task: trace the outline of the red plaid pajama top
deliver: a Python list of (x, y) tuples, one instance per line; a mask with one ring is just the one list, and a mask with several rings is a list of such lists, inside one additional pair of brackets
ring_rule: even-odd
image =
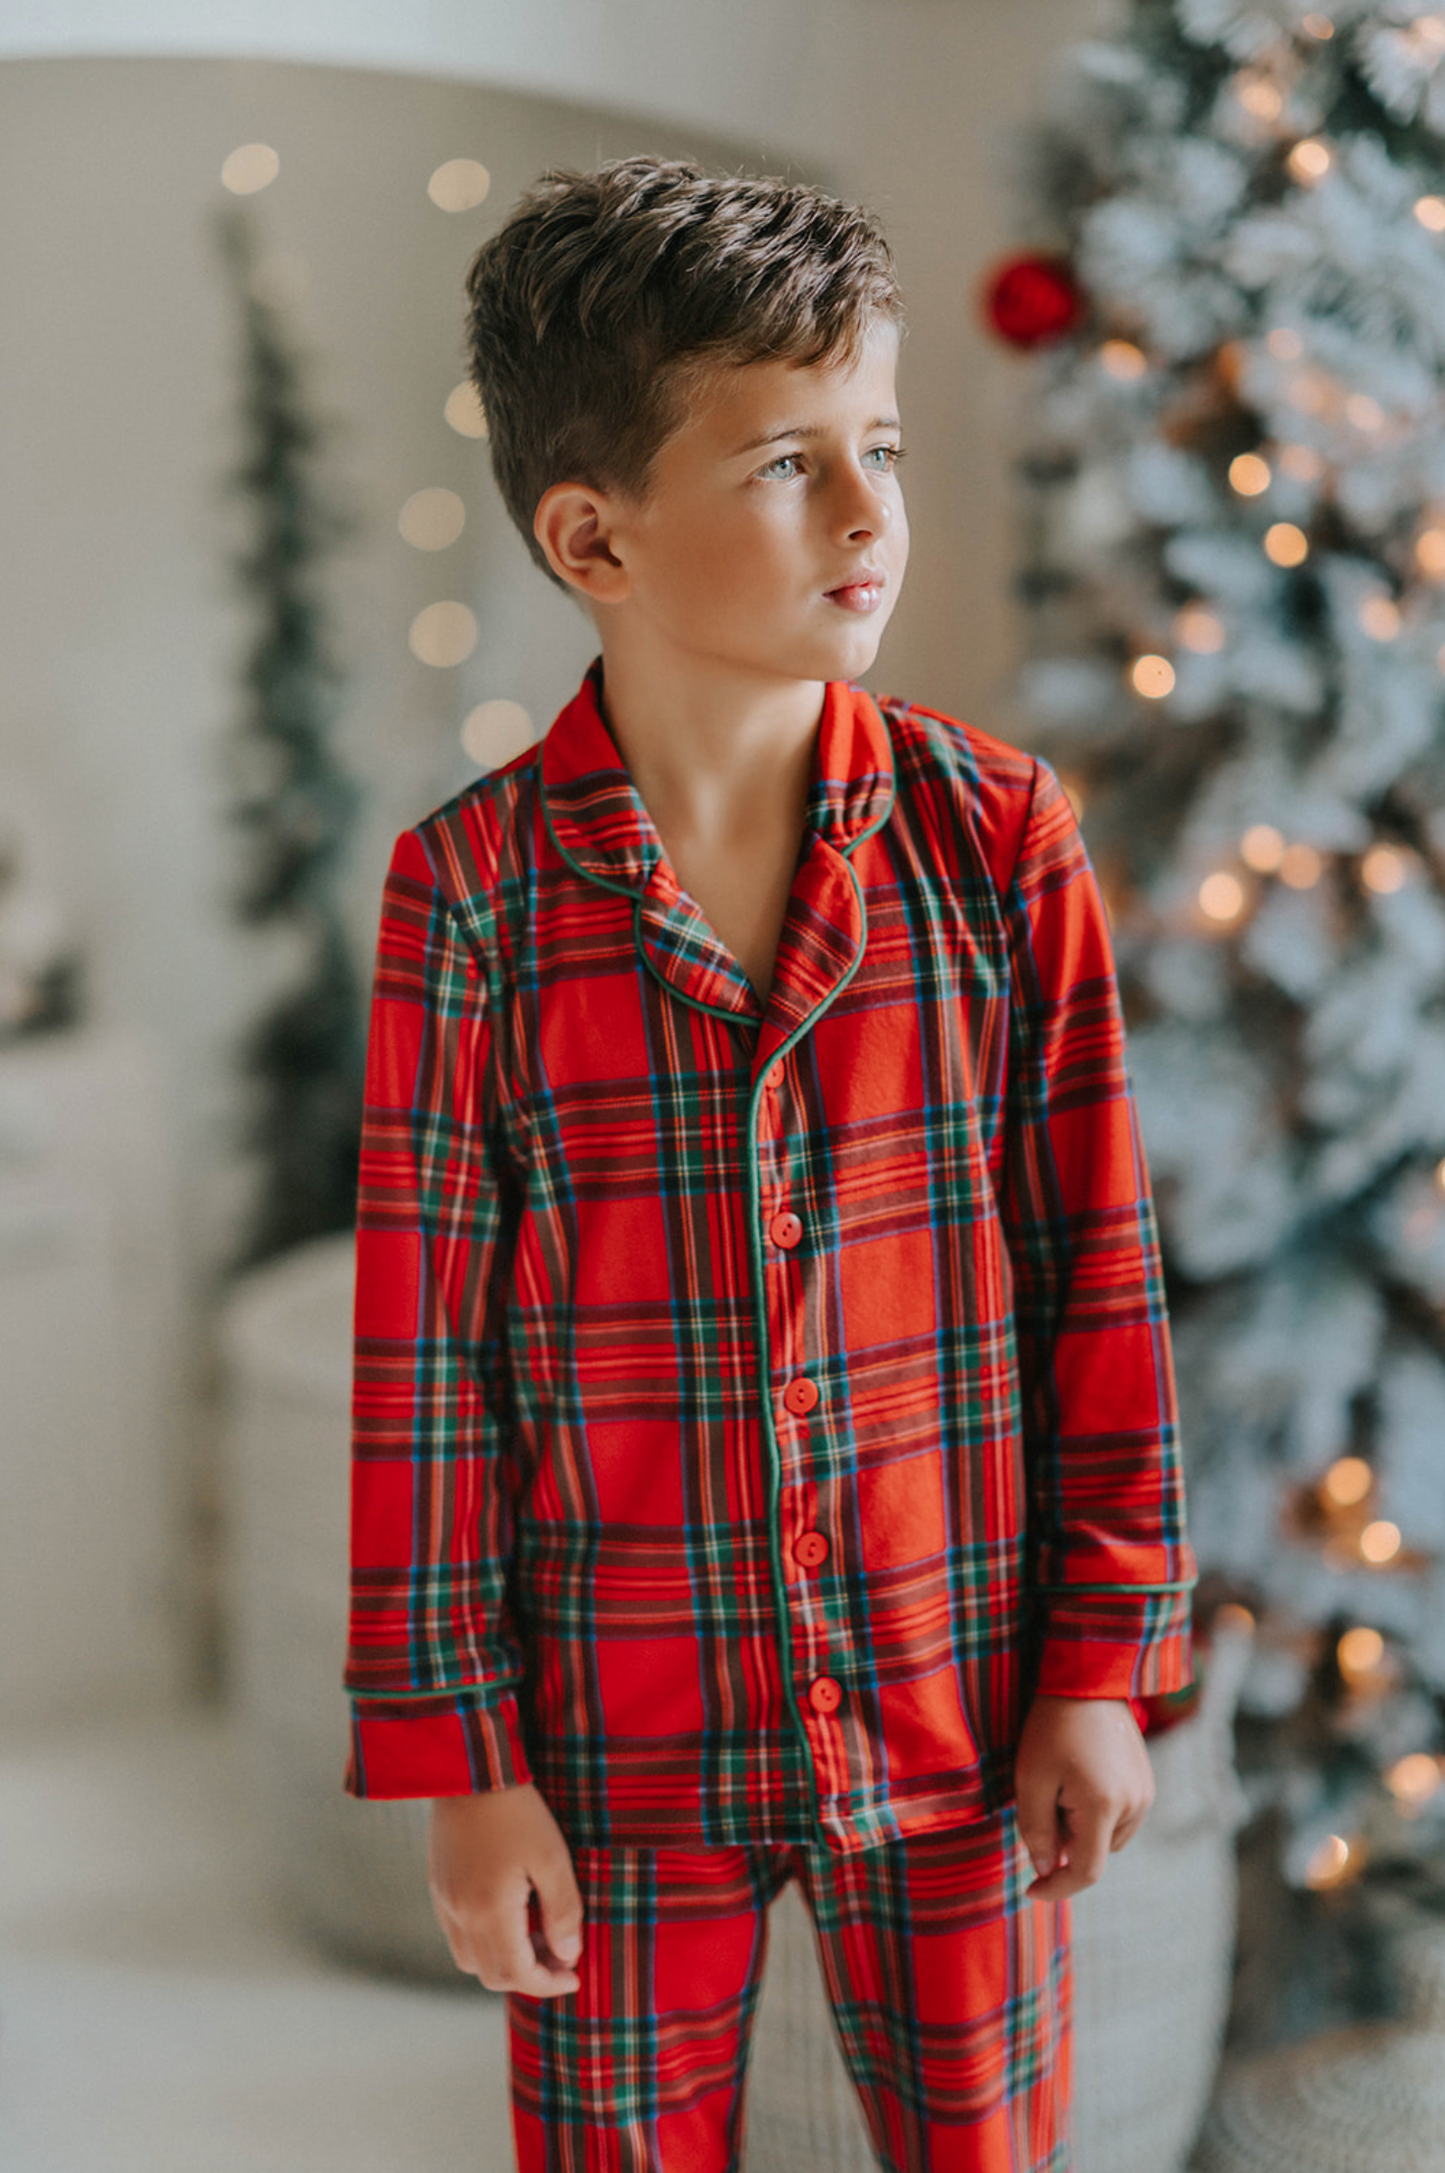
[(1032, 1690), (1123, 1698), (1187, 1685), (1193, 1558), (1184, 1533), (1174, 1388), (1154, 1218), (1129, 1083), (1106, 920), (1070, 805), (1048, 766), (959, 721), (840, 682), (826, 687), (803, 838), (766, 1007), (676, 879), (602, 716), (597, 664), (539, 747), (464, 789), (396, 841), (385, 885), (371, 1015), (358, 1210), (354, 1364), (350, 1792), (375, 1797), (445, 1795), (534, 1778), (573, 1845), (690, 1846), (821, 1839), (840, 1851), (957, 1822), (1006, 1802), (1021, 1715)]

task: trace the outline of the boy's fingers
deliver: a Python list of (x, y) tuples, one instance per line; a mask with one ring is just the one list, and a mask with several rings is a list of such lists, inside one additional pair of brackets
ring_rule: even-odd
[(1109, 1844), (1111, 1851), (1117, 1852), (1132, 1838), (1142, 1824), (1149, 1807), (1149, 1803), (1142, 1803), (1135, 1809), (1125, 1815), (1115, 1828)]
[(481, 1963), (478, 1973), (488, 1989), (543, 1998), (553, 1997), (579, 1989), (579, 1980), (574, 1971), (549, 1968), (537, 1955), (531, 1939), (528, 1900), (527, 1893), (509, 1897), (506, 1908), (492, 1911), (473, 1943)]
[(1053, 1786), (1048, 1784), (1031, 1784), (1021, 1779), (1017, 1786), (1017, 1811), (1019, 1831), (1036, 1873), (1041, 1877), (1053, 1871), (1058, 1861), (1060, 1846), (1057, 1794)]
[(1066, 1863), (1035, 1882), (1028, 1890), (1032, 1899), (1063, 1899), (1083, 1891), (1098, 1881), (1106, 1865), (1118, 1813), (1116, 1807), (1102, 1799), (1080, 1806), (1070, 1814)]
[(527, 1888), (524, 1884), (503, 1896), (494, 1897), (479, 1910), (463, 1916), (441, 1904), (438, 1914), (458, 1969), (476, 1976), (488, 1990), (547, 1998), (578, 1990), (579, 1980), (573, 1971), (548, 1968), (537, 1956), (530, 1937)]
[(548, 1952), (560, 1962), (570, 1967), (579, 1960), (582, 1946), (583, 1908), (569, 1853), (563, 1847), (538, 1864), (534, 1872), (541, 1932)]

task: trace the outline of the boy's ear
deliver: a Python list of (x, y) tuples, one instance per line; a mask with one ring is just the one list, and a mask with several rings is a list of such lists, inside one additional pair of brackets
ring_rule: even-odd
[(555, 573), (591, 603), (616, 603), (628, 592), (628, 577), (624, 566), (611, 547), (613, 508), (606, 493), (580, 483), (562, 481), (549, 487), (538, 503), (534, 516), (534, 533)]

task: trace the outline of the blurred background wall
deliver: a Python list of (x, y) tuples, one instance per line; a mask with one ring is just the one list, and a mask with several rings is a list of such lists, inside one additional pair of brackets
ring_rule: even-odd
[[(1037, 110), (1051, 53), (1109, 15), (1103, 0), (816, 0), (719, 8), (542, 4), (473, 11), (320, 7), (213, 9), (30, 7), (20, 0), (0, 27), (0, 656), (0, 789), (31, 809), (51, 889), (77, 933), (88, 1023), (125, 1028), (143, 1048), (150, 1160), (111, 1143), (169, 1230), (171, 1359), (142, 1474), (112, 1460), (102, 1501), (94, 1457), (27, 1531), (7, 1517), (8, 1543), (48, 1588), (85, 1571), (75, 1534), (90, 1526), (99, 1564), (133, 1556), (135, 1604), (151, 1623), (134, 1668), (92, 1674), (94, 1698), (158, 1694), (204, 1671), (217, 1510), (207, 1406), (217, 1274), (251, 1181), (237, 1147), (236, 1037), (279, 981), (277, 946), (237, 927), (226, 903), (234, 852), (219, 758), (246, 621), (226, 564), (242, 530), (219, 487), (237, 452), (238, 316), (213, 239), (222, 163), (237, 145), (263, 140), (280, 155), (278, 178), (253, 198), (275, 294), (308, 356), (311, 405), (336, 423), (324, 470), (358, 525), (326, 576), (347, 693), (335, 750), (365, 795), (342, 892), (359, 971), (368, 980), (381, 874), (395, 833), (476, 774), (458, 734), (466, 714), (493, 697), (520, 703), (544, 730), (592, 653), (591, 627), (535, 571), (495, 498), (483, 445), (447, 425), (444, 402), (463, 374), (460, 281), (471, 253), (540, 170), (644, 149), (809, 176), (880, 211), (896, 248), (913, 318), (902, 374), (914, 564), (873, 680), (1005, 732), (1002, 688), (1015, 667), (1010, 359), (976, 322), (975, 288), (986, 262), (1014, 240), (1004, 146), (1013, 121)], [(12, 1332), (36, 1379), (98, 1362), (80, 1299)], [(450, 669), (420, 663), (407, 644), (415, 613), (436, 598), (465, 599), (480, 621), (474, 652)], [(468, 522), (446, 551), (412, 549), (397, 528), (408, 495), (437, 484), (461, 493)], [(460, 156), (482, 161), (492, 178), (485, 201), (457, 215), (428, 200), (428, 176)], [(76, 1095), (79, 1127), (109, 1095), (103, 1071)], [(45, 1708), (43, 1667), (34, 1663), (14, 1709)], [(66, 1702), (86, 1706), (83, 1666)]]

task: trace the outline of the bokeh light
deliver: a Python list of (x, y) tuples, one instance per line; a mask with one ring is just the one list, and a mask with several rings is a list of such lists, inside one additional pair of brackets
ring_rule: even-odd
[(255, 193), (269, 185), (277, 176), (280, 164), (279, 156), (272, 146), (257, 142), (238, 146), (226, 157), (221, 169), (221, 182), (232, 194), (243, 195)]
[(1250, 868), (1260, 873), (1272, 873), (1278, 870), (1284, 857), (1286, 842), (1281, 832), (1274, 826), (1262, 823), (1253, 825), (1245, 832), (1240, 845), (1241, 857)]
[(1374, 1675), (1384, 1659), (1385, 1647), (1383, 1636), (1372, 1626), (1358, 1625), (1344, 1632), (1339, 1639), (1336, 1648), (1336, 1659), (1342, 1675), (1350, 1682), (1360, 1682)]
[(419, 661), (434, 667), (452, 667), (466, 660), (475, 648), (478, 632), (476, 617), (467, 605), (457, 601), (447, 600), (433, 603), (417, 613), (410, 626), (409, 646)]
[(1241, 496), (1256, 496), (1267, 490), (1272, 479), (1271, 470), (1266, 460), (1254, 453), (1243, 453), (1233, 458), (1228, 471), (1231, 487)]
[(1430, 1800), (1440, 1789), (1443, 1777), (1439, 1758), (1424, 1752), (1413, 1752), (1402, 1756), (1389, 1767), (1385, 1776), (1388, 1787), (1402, 1805), (1416, 1810)]
[(1302, 563), (1309, 553), (1309, 542), (1303, 531), (1294, 523), (1280, 522), (1272, 525), (1266, 532), (1263, 542), (1265, 552), (1272, 562), (1282, 568), (1292, 568)]
[(464, 436), (472, 438), (484, 438), (488, 435), (486, 419), (477, 390), (469, 380), (464, 380), (452, 389), (444, 406), (444, 418), (451, 428)]
[(1344, 1456), (1332, 1463), (1322, 1482), (1322, 1491), (1329, 1500), (1339, 1507), (1355, 1506), (1367, 1498), (1373, 1483), (1372, 1467), (1365, 1459), (1355, 1456)]
[(1352, 1852), (1349, 1842), (1341, 1835), (1331, 1834), (1321, 1841), (1308, 1860), (1304, 1875), (1306, 1884), (1314, 1890), (1324, 1890), (1342, 1883), (1352, 1867)]
[(1114, 337), (1103, 342), (1099, 350), (1099, 361), (1108, 374), (1121, 381), (1132, 381), (1142, 377), (1147, 369), (1147, 356), (1135, 343), (1120, 337)]
[(1361, 1556), (1372, 1565), (1382, 1565), (1392, 1560), (1400, 1551), (1402, 1536), (1397, 1525), (1390, 1521), (1381, 1519), (1370, 1523), (1360, 1535), (1359, 1546)]
[(1306, 138), (1297, 143), (1290, 152), (1287, 163), (1292, 177), (1302, 185), (1319, 181), (1331, 168), (1334, 162), (1332, 152), (1326, 143), (1314, 138)]
[(522, 704), (506, 698), (493, 698), (479, 704), (469, 712), (461, 727), (461, 741), (466, 754), (482, 768), (491, 769), (499, 768), (534, 744), (539, 736), (530, 713)]
[(490, 188), (490, 176), (487, 169), (474, 159), (458, 158), (444, 163), (433, 172), (427, 184), (427, 193), (432, 202), (445, 212), (458, 213), (472, 209), (484, 200)]
[(1399, 890), (1405, 883), (1409, 870), (1406, 856), (1396, 848), (1387, 844), (1380, 844), (1370, 848), (1364, 856), (1361, 865), (1362, 880), (1369, 889), (1379, 894), (1388, 894)]
[(427, 487), (412, 493), (401, 507), (398, 525), (404, 539), (418, 549), (433, 551), (445, 548), (457, 540), (463, 529), (466, 517), (464, 502), (456, 492), (442, 487)]
[(1131, 671), (1131, 678), (1135, 691), (1146, 698), (1158, 699), (1171, 692), (1175, 684), (1175, 671), (1166, 657), (1147, 652), (1136, 659)]
[(1323, 858), (1316, 849), (1306, 844), (1295, 842), (1287, 847), (1280, 861), (1278, 872), (1282, 881), (1291, 888), (1302, 890), (1310, 889), (1318, 882), (1323, 871)]
[(1177, 613), (1173, 622), (1173, 633), (1180, 645), (1197, 654), (1216, 654), (1225, 644), (1225, 627), (1217, 614), (1203, 605), (1193, 604), (1184, 607)]
[(1246, 897), (1244, 889), (1237, 877), (1226, 871), (1217, 871), (1205, 879), (1199, 888), (1198, 901), (1201, 909), (1208, 918), (1220, 923), (1227, 923), (1238, 919), (1245, 907)]

